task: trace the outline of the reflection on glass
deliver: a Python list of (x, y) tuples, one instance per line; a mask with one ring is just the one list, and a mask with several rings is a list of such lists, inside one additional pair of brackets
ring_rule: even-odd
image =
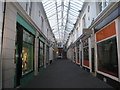
[(23, 33), (23, 41), (22, 54), (22, 75), (26, 75), (24, 74), (31, 72), (33, 69), (33, 45), (34, 37), (24, 30)]
[(83, 64), (88, 67), (89, 67), (89, 49), (88, 42), (88, 38), (82, 41), (83, 43)]
[(83, 52), (84, 60), (90, 61), (89, 60), (89, 53), (88, 49), (89, 51), (88, 47), (84, 48), (83, 47)]
[(22, 66), (24, 73), (27, 69), (28, 65), (28, 49), (23, 47), (22, 52), (23, 56), (22, 61)]
[(40, 67), (44, 65), (44, 43), (40, 41)]
[(47, 48), (46, 57), (47, 55), (46, 59), (46, 63), (49, 64), (49, 47), (47, 45)]
[(113, 38), (112, 38), (108, 40), (101, 42), (97, 44), (98, 59), (98, 70), (109, 74), (114, 76), (118, 77), (118, 63), (117, 48), (116, 37), (115, 37)]
[(74, 50), (74, 60), (76, 60), (76, 56), (75, 47)]
[(78, 56), (77, 54), (78, 58), (77, 58), (79, 61), (79, 47), (77, 47), (77, 52)]

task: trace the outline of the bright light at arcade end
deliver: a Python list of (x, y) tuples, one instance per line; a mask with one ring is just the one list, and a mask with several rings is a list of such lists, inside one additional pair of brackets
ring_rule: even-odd
[(42, 0), (43, 5), (45, 9), (45, 11), (47, 15), (50, 25), (52, 29), (52, 33), (53, 32), (57, 42), (60, 43), (61, 43), (65, 44), (71, 31), (72, 31), (77, 20), (79, 14), (82, 8), (84, 1), (85, 0)]
[(51, 49), (55, 52), (57, 53), (55, 54), (58, 54), (58, 50), (56, 50), (53, 48)]
[(56, 54), (58, 54), (58, 51), (56, 51)]

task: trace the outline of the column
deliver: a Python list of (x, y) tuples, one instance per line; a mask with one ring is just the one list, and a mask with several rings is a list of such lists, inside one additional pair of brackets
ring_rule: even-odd
[(34, 67), (35, 75), (39, 74), (38, 73), (38, 51), (39, 47), (38, 49), (39, 45), (38, 47), (39, 43), (39, 39), (37, 35), (36, 34), (35, 41), (35, 45), (34, 49), (35, 47), (34, 54), (35, 59), (34, 62)]
[(118, 75), (119, 79), (119, 83), (120, 81), (120, 17), (119, 17), (115, 20), (116, 24), (116, 31), (117, 43), (118, 56), (118, 69), (119, 77)]
[[(96, 36), (96, 32), (95, 34), (95, 38), (94, 36), (95, 41), (95, 45), (94, 43), (95, 51), (94, 49), (95, 53), (94, 51), (95, 55), (95, 59), (94, 61), (95, 67), (95, 75), (96, 77), (98, 68), (97, 61), (97, 49)], [(94, 29), (92, 29), (93, 31), (94, 33)]]
[(2, 41), (2, 29), (3, 17), (3, 13), (2, 2), (0, 2), (0, 89), (2, 89), (2, 59), (1, 61), (2, 57), (1, 59), (1, 53)]
[(80, 52), (79, 50), (80, 54), (79, 52), (80, 60), (80, 66), (82, 66), (82, 42), (80, 38), (80, 46), (79, 44)]
[(91, 50), (91, 38), (88, 38), (89, 50), (89, 64), (90, 72), (92, 72), (92, 66), (91, 55), (92, 55)]

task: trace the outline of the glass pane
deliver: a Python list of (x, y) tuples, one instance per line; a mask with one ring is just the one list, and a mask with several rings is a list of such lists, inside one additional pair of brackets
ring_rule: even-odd
[[(81, 9), (83, 5), (84, 0), (69, 0), (71, 1), (67, 0), (63, 0), (63, 2), (62, 4), (62, 0), (60, 0), (52, 1), (52, 4), (47, 3), (46, 0), (44, 2), (44, 0), (42, 1), (44, 6), (48, 8), (45, 8), (46, 13), (48, 13), (47, 16), (49, 20), (51, 26), (52, 26), (56, 25), (55, 29), (56, 28), (57, 28), (61, 27), (61, 23), (65, 23), (64, 24), (65, 27), (70, 27), (72, 28), (70, 31), (72, 30), (74, 26), (71, 27), (71, 26), (68, 26), (69, 24), (70, 23), (70, 25), (72, 21), (72, 24), (76, 24), (75, 23), (79, 14), (79, 12), (77, 11), (81, 10)], [(59, 29), (57, 29), (59, 33), (59, 34), (64, 34), (66, 38), (65, 38), (60, 35), (59, 40), (56, 41), (61, 42), (60, 40), (64, 41), (63, 42), (67, 39), (66, 35), (67, 36), (65, 32), (63, 33), (59, 32)], [(53, 13), (57, 12), (55, 15), (51, 16), (49, 16), (53, 14), (51, 11), (51, 10), (55, 12)], [(61, 28), (61, 30), (64, 30), (68, 28)], [(70, 22), (66, 22), (66, 20), (70, 21)], [(53, 17), (57, 17), (53, 19), (52, 19)], [(57, 25), (55, 24), (57, 23), (60, 25)], [(61, 9), (64, 7), (64, 10)], [(59, 21), (60, 18), (62, 21)], [(56, 34), (56, 33), (57, 32), (53, 33)], [(56, 8), (57, 6), (57, 10)], [(69, 9), (69, 13), (68, 11)], [(63, 21), (62, 19), (63, 17)]]
[(78, 57), (79, 60), (79, 47), (77, 47)]
[(31, 45), (27, 43), (23, 42), (22, 53), (23, 58), (22, 59), (22, 75), (24, 75), (29, 72), (33, 70), (33, 45)]
[(44, 65), (44, 43), (40, 41), (40, 67)]
[(83, 48), (83, 52), (84, 60), (90, 61), (89, 60), (89, 50), (88, 52), (89, 48), (87, 47), (85, 48)]
[(33, 35), (29, 34), (27, 31), (23, 30), (23, 41), (27, 42), (28, 43), (33, 44), (34, 42), (33, 43), (34, 40)]
[(112, 38), (108, 40), (98, 43), (97, 46), (98, 60), (98, 70), (100, 70), (101, 71), (117, 77), (118, 77), (118, 63), (117, 48), (116, 37)]
[(46, 49), (47, 49), (46, 56), (47, 54), (46, 61), (47, 65), (49, 62), (49, 48), (48, 45)]
[(74, 50), (74, 60), (76, 60), (76, 54)]

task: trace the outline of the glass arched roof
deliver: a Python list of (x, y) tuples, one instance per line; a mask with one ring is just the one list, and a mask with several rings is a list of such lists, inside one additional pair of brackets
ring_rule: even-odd
[(56, 39), (58, 43), (66, 43), (68, 37), (70, 32), (72, 31), (77, 20), (79, 14), (82, 8), (84, 0), (42, 0), (43, 5), (49, 21), (51, 27)]

